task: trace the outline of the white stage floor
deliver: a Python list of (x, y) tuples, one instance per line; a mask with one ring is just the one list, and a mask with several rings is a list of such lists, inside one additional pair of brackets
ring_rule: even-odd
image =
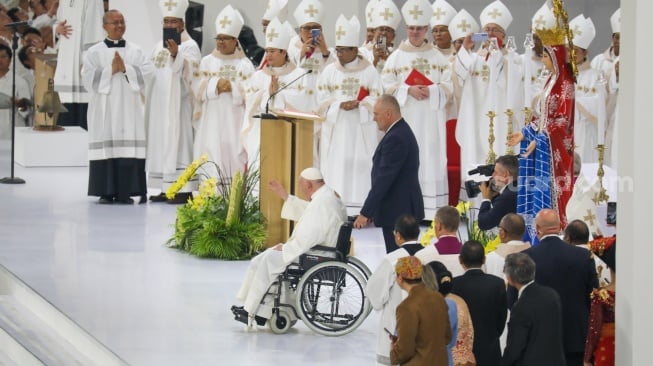
[[(0, 185), (0, 262), (15, 274), (131, 365), (340, 365), (374, 365), (378, 315), (373, 311), (359, 329), (348, 335), (337, 338), (322, 336), (312, 332), (300, 322), (286, 335), (274, 335), (267, 329), (254, 333), (244, 332), (244, 325), (235, 321), (230, 311), (248, 261), (232, 262), (200, 259), (166, 247), (165, 243), (172, 234), (176, 206), (164, 203), (127, 206), (117, 205), (99, 205), (96, 198), (87, 197), (87, 168), (24, 168), (16, 165), (15, 175), (28, 181), (22, 185)], [(354, 230), (356, 254), (374, 271), (385, 252), (380, 229)], [(0, 141), (0, 177), (10, 176), (8, 143)]]

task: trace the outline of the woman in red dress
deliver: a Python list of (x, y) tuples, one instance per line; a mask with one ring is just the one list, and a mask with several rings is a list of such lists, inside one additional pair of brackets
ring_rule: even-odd
[(588, 332), (586, 343), (584, 359), (584, 366), (615, 366), (615, 283), (616, 277), (615, 272), (616, 236), (606, 238), (598, 238), (592, 241), (589, 245), (592, 252), (604, 261), (609, 268), (611, 276), (611, 283), (604, 287), (598, 289), (594, 289), (591, 294), (591, 305)]

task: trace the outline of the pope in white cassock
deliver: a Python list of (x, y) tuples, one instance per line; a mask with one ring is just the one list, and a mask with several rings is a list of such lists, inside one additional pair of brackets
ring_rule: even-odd
[(104, 14), (103, 25), (107, 33), (107, 38), (89, 49), (85, 56), (81, 74), (83, 82), (90, 94), (88, 113), (89, 173), (89, 196), (100, 196), (100, 203), (132, 203), (130, 196), (140, 195), (142, 203), (146, 193), (145, 164), (145, 153), (146, 147), (143, 104), (142, 100), (145, 89), (145, 79), (154, 69), (148, 58), (139, 47), (122, 39), (126, 28), (124, 17), (118, 10), (111, 10)]
[(348, 206), (362, 206), (370, 187), (370, 174), (372, 167), (372, 159), (380, 137), (376, 124), (373, 120), (373, 108), (377, 98), (382, 94), (382, 86), (380, 77), (375, 67), (366, 59), (358, 54), (358, 38), (360, 30), (360, 23), (354, 15), (349, 21), (341, 14), (336, 22), (335, 43), (338, 62), (329, 64), (319, 76), (317, 87), (318, 91), (318, 100), (322, 102), (319, 111), (327, 117), (321, 128), (320, 161), (321, 170), (332, 188), (341, 195), (343, 202)]
[(490, 112), (494, 113), (494, 142), (492, 146), (494, 154), (498, 156), (511, 152), (507, 146), (510, 116), (505, 112), (512, 111), (512, 133), (524, 124), (521, 115), (524, 91), (521, 76), (519, 57), (513, 50), (507, 50), (503, 48), (506, 31), (512, 21), (512, 17), (507, 7), (500, 1), (494, 1), (482, 10), (480, 17), (483, 32), (488, 33), (490, 40), (482, 43), (478, 52), (473, 52), (474, 42), (469, 33), (465, 38), (453, 65), (457, 87), (462, 89), (456, 134), (456, 138), (461, 148), (461, 173), (464, 180), (467, 176), (467, 171), (480, 164), (493, 163), (493, 159), (488, 160), (490, 129)]
[(600, 83), (600, 71), (591, 68), (588, 58), (588, 48), (595, 35), (595, 28), (591, 19), (580, 14), (569, 23), (569, 27), (574, 33), (573, 41), (575, 50), (578, 73), (576, 80), (574, 128), (574, 138), (575, 152), (580, 155), (582, 163), (598, 163), (598, 155), (597, 144), (604, 144), (606, 122), (607, 122), (606, 108), (607, 94), (605, 83)]
[(302, 193), (308, 201), (303, 200), (287, 193), (280, 183), (274, 180), (270, 182), (270, 189), (285, 201), (281, 213), (282, 218), (296, 221), (291, 237), (284, 243), (280, 243), (267, 249), (252, 259), (247, 271), (242, 285), (236, 298), (244, 304), (243, 308), (233, 307), (234, 313), (245, 311), (249, 314), (249, 325), (253, 326), (254, 314), (266, 319), (270, 318), (272, 308), (269, 299), (266, 303), (260, 304), (268, 288), (280, 273), (284, 271), (287, 266), (297, 260), (301, 254), (306, 252), (315, 245), (335, 246), (341, 225), (347, 220), (346, 208), (333, 190), (324, 183), (323, 176), (317, 168), (306, 168), (299, 175), (299, 187)]
[[(382, 80), (385, 92), (395, 96), (401, 107), (401, 114), (413, 131), (417, 139), (420, 155), (419, 180), (423, 195), (425, 208), (431, 209), (448, 205), (448, 191), (446, 163), (446, 136), (440, 136), (445, 129), (446, 119), (445, 107), (452, 94), (451, 73), (448, 58), (437, 51), (427, 39), (429, 24), (433, 11), (430, 4), (425, 0), (408, 0), (401, 9), (407, 28), (408, 39), (401, 42), (400, 46), (387, 58), (382, 74)], [(425, 79), (416, 80), (412, 76), (418, 71)]]
[[(202, 59), (198, 69), (194, 72), (193, 93), (201, 105), (193, 119), (197, 122), (193, 153), (195, 160), (204, 154), (220, 167), (224, 176), (231, 177), (236, 171), (243, 170), (247, 162), (247, 156), (240, 137), (245, 111), (245, 91), (247, 81), (255, 71), (253, 66), (240, 47), (237, 39), (244, 22), (242, 15), (228, 4), (218, 15), (215, 21), (216, 33), (216, 49)], [(211, 167), (206, 170), (206, 175), (215, 177), (218, 173)]]
[(99, 0), (61, 0), (57, 12), (57, 22), (65, 24), (69, 31), (59, 37), (58, 47), (57, 65), (54, 78), (55, 89), (59, 94), (62, 103), (89, 103), (89, 97), (80, 77), (80, 71), (84, 54), (89, 48), (104, 39), (104, 33), (101, 20), (104, 12), (103, 2)]
[(306, 88), (307, 78), (302, 76), (307, 71), (297, 67), (288, 56), (287, 49), (290, 39), (295, 33), (288, 21), (282, 23), (275, 17), (268, 23), (265, 36), (266, 64), (262, 69), (256, 71), (248, 81), (246, 91), (246, 115), (241, 135), (247, 154), (248, 163), (252, 166), (258, 165), (260, 154), (261, 120), (252, 116), (266, 112), (266, 108), (270, 111), (277, 109), (281, 110), (286, 109), (310, 112), (312, 97), (306, 92), (310, 89)]
[[(165, 193), (168, 188), (192, 161), (193, 131), (191, 123), (193, 99), (190, 89), (193, 65), (199, 63), (202, 56), (198, 46), (184, 28), (184, 19), (189, 0), (178, 0), (174, 2), (160, 0), (159, 4), (162, 12), (164, 29), (173, 29), (180, 34), (181, 43), (177, 44), (174, 40), (167, 40), (165, 45), (159, 41), (154, 48), (150, 57), (154, 67), (154, 73), (148, 80), (145, 116), (147, 133), (147, 155), (146, 168), (149, 177), (148, 186), (161, 189), (161, 195), (149, 197), (153, 202), (166, 200)], [(177, 201), (185, 202), (193, 188), (189, 183), (177, 193)]]

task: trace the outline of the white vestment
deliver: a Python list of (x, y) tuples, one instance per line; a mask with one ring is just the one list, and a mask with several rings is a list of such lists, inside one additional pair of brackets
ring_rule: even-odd
[(66, 21), (66, 25), (72, 26), (72, 33), (68, 38), (60, 37), (58, 44), (58, 54), (54, 80), (55, 90), (59, 92), (60, 99), (64, 103), (88, 103), (90, 90), (85, 89), (80, 78), (80, 69), (85, 51), (105, 37), (105, 32), (102, 27), (103, 7), (103, 2), (99, 0), (61, 0), (57, 12), (57, 20), (61, 22)]
[[(402, 116), (412, 129), (418, 143), (420, 155), (419, 180), (424, 200), (424, 208), (431, 209), (448, 205), (448, 184), (446, 162), (446, 108), (447, 102), (452, 95), (451, 70), (448, 58), (441, 53), (436, 51), (431, 44), (425, 43), (419, 47), (415, 47), (406, 40), (387, 58), (382, 74), (382, 81), (386, 93), (395, 95), (401, 107)], [(411, 85), (407, 84), (406, 79), (414, 68), (434, 83), (428, 87), (430, 95), (428, 99), (418, 100), (408, 94), (408, 90)]]
[(444, 264), (454, 277), (461, 275), (465, 272), (462, 266), (459, 261), (459, 254), (440, 254), (434, 244), (430, 244), (423, 248), (414, 254), (423, 264), (427, 264), (434, 261), (438, 261)]
[[(209, 55), (205, 56), (202, 60), (198, 70), (194, 73), (193, 91), (196, 98), (201, 105), (200, 111), (194, 116), (197, 124), (193, 151), (194, 159), (198, 158), (204, 154), (208, 154), (208, 159), (216, 163), (220, 168), (224, 177), (231, 177), (237, 171), (243, 171), (247, 162), (246, 153), (240, 137), (245, 111), (245, 95), (246, 83), (255, 70), (248, 58), (238, 49), (233, 55), (224, 55), (215, 50)], [(218, 93), (217, 86), (220, 79), (228, 80), (231, 84), (231, 91)], [(206, 176), (216, 177), (218, 172), (213, 167), (204, 165)]]
[[(317, 86), (319, 99), (322, 103), (319, 109), (321, 113), (326, 115), (326, 119), (321, 128), (320, 149), (320, 167), (326, 182), (338, 192), (346, 206), (362, 206), (370, 189), (370, 174), (372, 167), (372, 158), (381, 136), (373, 119), (373, 110), (376, 100), (382, 93), (381, 79), (375, 68), (366, 60), (359, 56), (344, 67), (338, 62), (328, 65), (320, 75)], [(356, 100), (362, 87), (370, 94), (361, 100), (358, 108), (348, 111), (340, 108), (340, 103)]]
[[(11, 108), (2, 108), (0, 111), (0, 140), (11, 139), (12, 131), (12, 127), (11, 116), (12, 112)], [(16, 77), (16, 99), (31, 99), (31, 94), (27, 82), (17, 74)], [(1, 77), (0, 78), (0, 93), (4, 94), (3, 99), (10, 98), (12, 97), (12, 79), (11, 70)], [(24, 127), (28, 125), (26, 119), (29, 115), (29, 111), (21, 112), (16, 109), (15, 116), (15, 123), (16, 127)]]
[(577, 66), (579, 72), (576, 78), (575, 103), (574, 134), (574, 138), (575, 152), (579, 154), (583, 163), (598, 163), (598, 150), (596, 149), (598, 142), (598, 133), (605, 133), (605, 131), (598, 131), (598, 125), (607, 126), (606, 105), (606, 85), (602, 84), (598, 81), (600, 73), (600, 71), (590, 68), (589, 61)]
[[(88, 126), (89, 160), (100, 160), (116, 158), (132, 158), (145, 159), (146, 144), (145, 140), (144, 107), (142, 102), (145, 90), (145, 80), (153, 71), (153, 66), (142, 50), (137, 46), (128, 42), (125, 47), (108, 48), (105, 43), (101, 42), (90, 48), (85, 55), (82, 71), (82, 80), (90, 95), (88, 111)], [(126, 69), (125, 73), (119, 72), (112, 75), (112, 62), (116, 52), (120, 55), (124, 62)]]
[(244, 309), (250, 314), (256, 314), (268, 319), (271, 314), (271, 303), (260, 304), (268, 288), (285, 269), (291, 263), (297, 260), (300, 255), (306, 252), (315, 245), (323, 245), (335, 247), (340, 228), (347, 218), (345, 207), (332, 189), (325, 185), (314, 192), (309, 203), (294, 196), (289, 196), (282, 208), (282, 218), (296, 221), (292, 235), (280, 250), (269, 248), (252, 259), (247, 271), (242, 285), (236, 298), (244, 304)]
[(407, 295), (396, 282), (395, 266), (398, 259), (409, 256), (409, 252), (401, 247), (385, 255), (379, 266), (368, 279), (366, 287), (366, 294), (373, 308), (377, 311), (381, 311), (380, 321), (377, 333), (377, 342), (376, 353), (377, 365), (390, 365), (390, 343), (388, 335), (384, 330), (385, 328), (394, 333), (396, 327), (396, 308), (403, 300)]
[(485, 272), (488, 274), (494, 275), (505, 281), (505, 278), (503, 270), (506, 256), (510, 254), (520, 252), (530, 247), (530, 244), (517, 240), (513, 240), (501, 244), (493, 251), (486, 255), (485, 268)]
[[(247, 155), (247, 161), (250, 166), (257, 166), (260, 159), (260, 145), (261, 123), (260, 118), (253, 118), (253, 116), (265, 112), (267, 106), (269, 111), (277, 109), (281, 110), (285, 109), (308, 112), (312, 106), (311, 100), (312, 96), (307, 93), (306, 83), (308, 75), (301, 77), (306, 71), (297, 67), (294, 63), (288, 62), (281, 67), (273, 67), (267, 66), (263, 69), (257, 70), (247, 82), (246, 95), (246, 111), (241, 136)], [(270, 99), (269, 88), (271, 81), (272, 75), (276, 75), (278, 79), (278, 93)], [(287, 87), (290, 82), (296, 79), (299, 79)]]
[[(192, 79), (193, 65), (199, 63), (201, 57), (201, 53), (195, 41), (184, 31), (182, 35), (182, 42), (179, 46), (177, 55), (174, 59), (160, 41), (152, 51), (151, 60), (154, 66), (154, 72), (148, 80), (145, 116), (147, 135), (147, 153), (146, 170), (149, 175), (148, 185), (165, 191), (192, 161), (193, 137), (193, 131), (191, 122), (193, 99), (190, 89)], [(181, 191), (192, 191), (192, 187), (186, 186)]]
[[(488, 114), (491, 110), (495, 114), (493, 127), (494, 137), (493, 150), (497, 157), (503, 155), (512, 150), (507, 147), (507, 140), (510, 133), (519, 131), (523, 123), (522, 115), (524, 92), (522, 81), (521, 61), (519, 56), (513, 52), (504, 53), (497, 51), (492, 51), (486, 61), (487, 51), (481, 50), (477, 53), (472, 53), (462, 46), (455, 58), (454, 67), (455, 79), (460, 85), (462, 92), (456, 132), (456, 137), (461, 149), (461, 169), (462, 179), (466, 180), (468, 171), (481, 164), (486, 164), (490, 145), (488, 141), (490, 121)], [(512, 130), (508, 128), (509, 116), (505, 113), (512, 110)]]
[[(523, 107), (527, 107), (532, 111), (539, 107), (533, 103), (534, 99), (542, 93), (543, 83), (540, 78), (541, 73), (544, 66), (541, 60), (542, 58), (537, 56), (532, 49), (520, 55), (521, 68), (522, 72), (524, 93), (523, 103)], [(514, 121), (518, 123), (519, 121), (515, 119)], [(531, 116), (533, 115), (531, 111)]]

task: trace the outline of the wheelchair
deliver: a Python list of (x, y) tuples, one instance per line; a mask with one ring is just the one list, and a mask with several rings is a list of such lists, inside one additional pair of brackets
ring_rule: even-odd
[(364, 321), (371, 311), (371, 306), (365, 292), (366, 283), (372, 271), (359, 259), (348, 255), (351, 247), (350, 237), (353, 225), (349, 221), (341, 226), (335, 248), (318, 245), (299, 257), (299, 263), (290, 264), (270, 287), (264, 298), (273, 297), (272, 315), (267, 323), (274, 334), (284, 334), (300, 319), (314, 332), (327, 336), (341, 336), (353, 331)]

